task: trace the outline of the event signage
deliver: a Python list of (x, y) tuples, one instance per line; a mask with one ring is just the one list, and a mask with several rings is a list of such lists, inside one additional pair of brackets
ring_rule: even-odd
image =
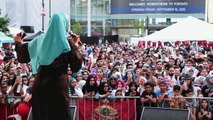
[(183, 13), (181, 14), (188, 13), (186, 14), (193, 13), (205, 13), (205, 0), (111, 0), (111, 14), (132, 14), (151, 13)]

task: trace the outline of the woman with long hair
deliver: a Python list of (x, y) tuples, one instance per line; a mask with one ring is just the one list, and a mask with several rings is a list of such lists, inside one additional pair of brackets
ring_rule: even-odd
[(102, 102), (109, 102), (114, 99), (111, 92), (113, 91), (110, 91), (109, 84), (106, 82), (102, 82), (99, 86), (98, 91), (95, 96), (96, 99)]

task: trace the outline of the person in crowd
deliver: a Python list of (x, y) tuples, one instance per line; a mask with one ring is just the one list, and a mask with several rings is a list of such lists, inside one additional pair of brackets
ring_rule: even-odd
[(177, 82), (177, 85), (181, 85), (182, 84), (181, 77), (181, 68), (176, 66), (174, 68), (174, 77)]
[(98, 88), (96, 80), (96, 76), (92, 74), (90, 75), (89, 75), (84, 86), (83, 87), (82, 92), (83, 90), (84, 97), (90, 97), (95, 96), (98, 91)]
[(83, 93), (81, 89), (77, 87), (77, 83), (78, 84), (76, 79), (75, 78), (71, 78), (69, 81), (69, 91), (70, 89), (69, 94), (71, 96), (77, 96), (81, 98), (83, 97)]
[(4, 51), (0, 48), (0, 63), (2, 63), (4, 59), (5, 55), (6, 56)]
[(32, 88), (34, 83), (35, 77), (34, 76), (30, 76), (29, 79), (29, 86), (26, 91), (26, 95), (25, 93), (23, 101), (26, 102), (30, 102), (28, 101), (32, 100)]
[(169, 65), (167, 69), (168, 73), (169, 74), (163, 77), (167, 78), (167, 80), (165, 80), (165, 81), (170, 88), (173, 88), (173, 86), (178, 84), (177, 79), (176, 81), (174, 72), (175, 70), (173, 66)]
[(140, 95), (143, 93), (144, 89), (144, 84), (148, 81), (143, 77), (141, 76), (136, 79), (137, 86), (138, 84), (137, 93), (138, 91)]
[(138, 68), (142, 69), (143, 65), (143, 62), (142, 61), (138, 61), (136, 64), (136, 68)]
[(82, 90), (82, 89), (86, 82), (87, 81), (83, 80), (83, 76), (81, 72), (77, 72), (76, 75), (76, 77), (75, 77), (78, 83), (77, 86), (79, 88)]
[(67, 70), (67, 74), (72, 76), (73, 74), (73, 73), (70, 67), (68, 67)]
[(186, 93), (186, 97), (189, 97), (186, 99), (185, 100), (185, 108), (189, 110), (190, 114), (192, 120), (196, 120), (196, 100), (193, 98), (189, 98), (195, 96), (194, 95), (194, 93), (193, 89), (187, 89)]
[(117, 83), (117, 90), (121, 90), (123, 94), (124, 96), (126, 92), (126, 88), (125, 83), (122, 79), (118, 78)]
[(167, 108), (171, 107), (170, 103), (172, 100), (170, 91), (167, 91), (167, 84), (164, 82), (162, 82), (158, 85), (160, 86), (160, 90), (156, 92), (157, 99), (158, 105), (158, 106), (163, 108)]
[[(196, 75), (197, 75), (199, 71), (193, 66), (193, 63), (195, 63), (193, 60), (189, 59), (188, 61), (187, 59), (184, 67), (182, 70), (181, 74), (187, 73), (191, 68), (193, 71), (193, 75)], [(193, 77), (195, 76), (191, 76)]]
[(113, 100), (114, 98), (112, 94), (112, 92), (109, 87), (109, 84), (106, 82), (102, 82), (99, 86), (98, 91), (95, 96), (96, 99), (102, 102), (108, 103), (109, 102)]
[(122, 90), (118, 89), (117, 91), (116, 89), (115, 95), (115, 101), (118, 102), (123, 102), (124, 100), (124, 98), (116, 98), (117, 97), (123, 97), (124, 95)]
[(203, 69), (198, 73), (198, 77), (199, 76), (207, 77), (208, 73), (208, 70), (207, 69)]
[[(16, 78), (15, 82), (13, 86), (9, 86), (7, 81), (2, 81), (0, 85), (0, 119), (5, 120), (6, 118), (5, 114), (6, 116), (6, 112), (8, 116), (13, 114), (13, 111), (16, 106), (17, 106), (20, 101), (20, 100), (15, 103), (13, 98), (7, 98), (7, 97), (15, 94), (16, 92), (17, 94), (15, 95), (18, 96), (18, 95), (21, 96), (21, 95), (20, 91), (21, 92), (20, 90), (18, 94), (17, 92), (16, 91), (15, 87), (16, 89), (17, 87), (21, 82), (21, 80), (17, 78)], [(20, 88), (21, 90), (21, 87)], [(5, 111), (6, 110), (8, 111)]]
[(68, 66), (70, 67), (73, 72), (77, 72), (81, 68), (82, 62), (82, 58), (81, 53), (77, 50), (80, 43), (80, 39), (77, 35), (73, 35), (72, 39), (67, 39), (67, 35), (69, 28), (69, 17), (63, 13), (55, 13), (51, 17), (46, 31), (42, 34), (38, 36), (28, 43), (22, 43), (24, 37), (22, 33), (18, 34), (14, 39), (16, 45), (15, 49), (17, 53), (19, 63), (26, 63), (31, 62), (32, 66), (32, 73), (36, 75), (35, 83), (33, 87), (32, 107), (33, 117), (34, 120), (60, 119), (67, 120), (71, 118), (71, 116), (68, 111), (68, 85), (67, 74), (66, 74)]
[(199, 76), (195, 78), (193, 86), (194, 85), (196, 87), (202, 88), (205, 84), (206, 83), (205, 79), (206, 81), (206, 77), (202, 76)]
[(145, 72), (145, 77), (148, 83), (149, 82), (151, 82), (155, 87), (157, 84), (157, 79), (156, 78), (152, 73), (151, 67), (148, 67), (147, 70), (146, 74)]
[(185, 98), (186, 95), (186, 91), (189, 89), (193, 90), (194, 96), (195, 97), (197, 97), (198, 93), (198, 89), (199, 90), (201, 89), (199, 87), (195, 87), (193, 84), (192, 80), (192, 76), (188, 74), (185, 74), (184, 77), (184, 82), (181, 86), (182, 94)]
[(178, 58), (175, 59), (175, 64), (173, 64), (177, 67), (182, 68), (182, 60)]
[(163, 68), (163, 64), (162, 61), (158, 60), (156, 63), (156, 74), (162, 74), (163, 76), (163, 70), (164, 72)]
[(25, 96), (26, 92), (26, 91), (29, 86), (29, 82), (28, 77), (24, 75), (23, 77), (22, 75), (22, 85), (23, 93)]
[(135, 81), (131, 81), (133, 82), (130, 82), (128, 91), (126, 92), (125, 96), (140, 96), (140, 94), (137, 90), (138, 86), (136, 82)]
[(136, 68), (134, 69), (134, 73), (137, 79), (139, 77), (142, 75), (142, 68)]
[[(127, 70), (125, 75), (124, 78), (125, 84), (128, 86), (132, 81), (135, 81), (135, 79), (134, 75), (133, 70)], [(127, 90), (129, 89), (127, 86)]]
[(212, 116), (212, 112), (211, 114), (212, 110), (210, 107), (210, 105), (209, 105), (207, 100), (206, 99), (202, 99), (201, 106), (199, 107), (197, 113), (198, 111), (198, 120), (211, 120)]
[(157, 85), (155, 86), (154, 87), (154, 91), (155, 93), (160, 90), (159, 84), (164, 81), (164, 78), (162, 74), (156, 74)]
[(99, 68), (97, 68), (96, 74), (98, 79), (97, 83), (98, 81), (98, 84), (99, 86), (102, 81), (103, 83), (104, 73), (103, 69)]
[(88, 76), (89, 76), (89, 72), (85, 70), (86, 71), (82, 71), (83, 79), (83, 80), (87, 80)]
[(181, 92), (181, 87), (179, 85), (175, 85), (173, 88), (172, 102), (171, 100), (170, 104), (172, 108), (180, 109), (184, 109), (184, 99), (180, 92)]
[(212, 76), (211, 74), (207, 76), (206, 79), (206, 83), (202, 88), (202, 93), (204, 97), (208, 97), (209, 95), (210, 89), (212, 89), (213, 87), (213, 74)]
[(77, 81), (77, 82), (81, 82), (79, 81), (83, 80), (83, 76), (81, 72), (77, 72), (75, 78)]
[(153, 91), (153, 87), (152, 83), (148, 82), (143, 86), (145, 86), (145, 90), (142, 94), (140, 98), (141, 98), (142, 106), (153, 107), (157, 107), (157, 97), (155, 93)]
[[(140, 96), (140, 94), (137, 90), (138, 86), (136, 82), (135, 81), (131, 81), (133, 82), (130, 82), (129, 86), (129, 90), (126, 92), (125, 96), (135, 97)], [(139, 98), (129, 98), (129, 100), (132, 99), (136, 99), (136, 110), (138, 114), (137, 115), (137, 119), (141, 118), (140, 117), (140, 113), (142, 108), (141, 107), (141, 103)], [(128, 98), (127, 99), (128, 101)]]
[(116, 90), (117, 88), (117, 78), (113, 76), (111, 77), (110, 77), (108, 82), (109, 82), (110, 91), (111, 90)]

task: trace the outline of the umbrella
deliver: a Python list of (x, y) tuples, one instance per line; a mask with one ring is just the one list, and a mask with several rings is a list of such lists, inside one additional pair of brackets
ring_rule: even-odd
[(44, 32), (40, 31), (35, 34), (30, 36), (29, 36), (23, 39), (25, 40), (22, 41), (30, 41)]
[(14, 43), (13, 38), (7, 36), (2, 32), (0, 32), (0, 43), (13, 43), (13, 41)]

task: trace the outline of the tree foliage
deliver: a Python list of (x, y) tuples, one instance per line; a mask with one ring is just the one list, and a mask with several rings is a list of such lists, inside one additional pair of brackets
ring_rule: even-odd
[(80, 35), (82, 32), (82, 26), (81, 26), (79, 21), (76, 21), (74, 25), (73, 26), (73, 32)]
[[(141, 32), (145, 31), (144, 30), (144, 21), (135, 21), (134, 24), (135, 29), (136, 28)], [(140, 32), (139, 34), (141, 34)]]
[[(9, 34), (9, 29), (7, 27), (9, 24), (9, 17), (8, 19), (7, 15), (6, 15), (2, 17), (0, 17), (0, 31), (5, 32), (3, 33)], [(0, 16), (1, 14), (1, 9), (0, 11)]]
[(144, 28), (144, 21), (135, 21), (134, 23), (134, 27), (135, 27), (142, 30), (143, 32)]

